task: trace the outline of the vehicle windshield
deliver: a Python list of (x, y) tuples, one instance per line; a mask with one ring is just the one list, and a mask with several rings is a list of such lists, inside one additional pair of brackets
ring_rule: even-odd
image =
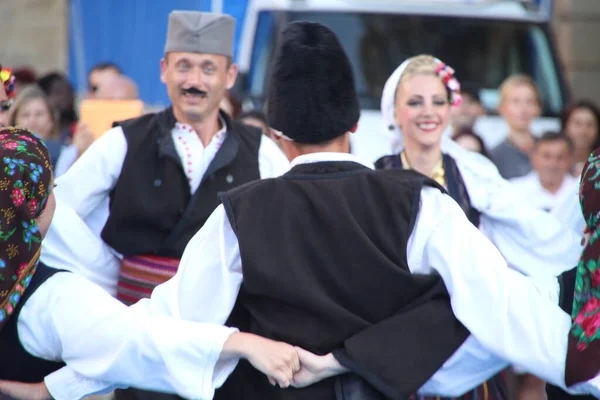
[(558, 75), (555, 59), (544, 27), (535, 24), (501, 20), (487, 20), (468, 18), (382, 14), (323, 12), (263, 11), (259, 15), (247, 84), (248, 95), (259, 102), (263, 100), (268, 69), (276, 45), (277, 33), (285, 23), (298, 20), (321, 22), (331, 28), (339, 37), (352, 63), (362, 109), (378, 109), (384, 84), (389, 76), (406, 58), (419, 54), (433, 54), (455, 69), (457, 78), (464, 86), (478, 91), (483, 104), (493, 114), (499, 101), (498, 87), (507, 76), (517, 73), (529, 74), (536, 81), (542, 94), (544, 115), (557, 116), (564, 105), (564, 95)]

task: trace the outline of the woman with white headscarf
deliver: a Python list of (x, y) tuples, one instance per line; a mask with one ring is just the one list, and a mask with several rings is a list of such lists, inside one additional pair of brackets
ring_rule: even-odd
[[(385, 85), (381, 102), (382, 115), (390, 129), (394, 154), (380, 158), (376, 163), (376, 169), (404, 168), (415, 170), (433, 179), (446, 188), (451, 197), (459, 204), (472, 223), (481, 228), (501, 252), (511, 267), (538, 280), (540, 288), (558, 301), (559, 293), (557, 276), (574, 266), (581, 251), (581, 237), (563, 228), (558, 221), (546, 213), (531, 206), (501, 177), (493, 163), (479, 154), (463, 149), (445, 134), (450, 123), (450, 107), (460, 104), (460, 86), (451, 68), (432, 56), (420, 55), (407, 60), (391, 75)], [(502, 392), (505, 386), (497, 377), (489, 387), (481, 387), (466, 397), (504, 398)]]

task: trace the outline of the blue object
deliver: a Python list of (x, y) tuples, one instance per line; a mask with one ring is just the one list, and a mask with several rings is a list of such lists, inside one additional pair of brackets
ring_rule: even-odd
[[(137, 83), (141, 100), (150, 105), (165, 106), (170, 104), (164, 84), (160, 80), (160, 60), (163, 56), (163, 51), (166, 35), (168, 16), (171, 11), (178, 9), (205, 11), (211, 11), (211, 0), (172, 0), (166, 1), (144, 0), (106, 0), (100, 1), (70, 0), (71, 13), (69, 39), (69, 77), (77, 92), (82, 93), (87, 91), (87, 73), (96, 63), (109, 61), (116, 63), (124, 73)], [(223, 0), (223, 10), (237, 19), (234, 54), (236, 54), (247, 4), (247, 0)]]

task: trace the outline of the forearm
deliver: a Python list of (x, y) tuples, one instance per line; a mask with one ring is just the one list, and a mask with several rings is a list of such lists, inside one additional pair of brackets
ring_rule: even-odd
[[(58, 273), (50, 279), (33, 294), (22, 311), (20, 321), (24, 320), (19, 329), (21, 340), (28, 351), (36, 356), (63, 360), (77, 373), (88, 378), (104, 381), (108, 383), (179, 394), (191, 398), (211, 398), (216, 387), (221, 384), (235, 366), (235, 361), (217, 365), (223, 345), (234, 329), (215, 324), (206, 324), (180, 320), (154, 313), (147, 300), (129, 308), (108, 295), (100, 288), (82, 278), (69, 273)], [(62, 291), (60, 296), (55, 296), (56, 291), (66, 287), (76, 287), (77, 290)], [(75, 388), (87, 385), (69, 377)], [(38, 332), (34, 337), (26, 332)], [(96, 389), (97, 385), (92, 385), (94, 392), (103, 388)], [(65, 383), (65, 391), (72, 390)]]
[[(429, 264), (436, 267), (448, 288), (451, 295), (452, 308), (456, 316), (477, 339), (493, 354), (519, 366), (555, 385), (564, 386), (564, 369), (568, 332), (570, 328), (570, 317), (548, 298), (548, 294), (542, 295), (532, 280), (508, 268), (502, 257), (495, 248), (472, 227), (466, 227), (461, 241), (453, 241), (448, 247), (436, 246), (428, 249)], [(446, 241), (453, 231), (449, 223), (446, 229), (437, 230), (433, 238), (437, 242)], [(464, 254), (471, 254), (470, 258), (465, 258)]]
[[(238, 361), (234, 359), (218, 363), (223, 344), (234, 330), (223, 326), (196, 323), (154, 316), (147, 318), (134, 318), (131, 325), (111, 326), (117, 330), (125, 328), (127, 330), (96, 338), (104, 343), (99, 346), (91, 346), (86, 349), (85, 354), (78, 354), (73, 357), (65, 356), (65, 361), (76, 371), (87, 377), (112, 383), (171, 393), (176, 393), (184, 397), (204, 399), (211, 399), (215, 389), (224, 380), (220, 371), (224, 369), (231, 373)], [(216, 376), (220, 383), (215, 383)]]

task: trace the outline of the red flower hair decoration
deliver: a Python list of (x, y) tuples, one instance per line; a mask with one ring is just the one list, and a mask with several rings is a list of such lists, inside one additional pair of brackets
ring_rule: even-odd
[(462, 102), (462, 98), (460, 90), (460, 85), (458, 81), (454, 76), (454, 69), (439, 60), (439, 64), (436, 70), (437, 74), (443, 82), (450, 94), (450, 101), (451, 105), (455, 106), (459, 106)]

